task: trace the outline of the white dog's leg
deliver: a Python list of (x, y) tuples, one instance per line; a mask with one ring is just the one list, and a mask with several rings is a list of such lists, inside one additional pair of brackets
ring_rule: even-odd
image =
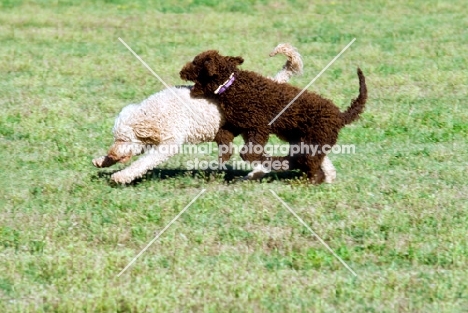
[(93, 165), (98, 168), (109, 167), (118, 162), (114, 160), (113, 160), (107, 156), (102, 156), (92, 160)]
[(328, 156), (325, 156), (321, 164), (321, 168), (323, 171), (325, 175), (325, 183), (332, 183), (336, 178), (336, 170), (330, 159), (329, 160)]
[(111, 180), (121, 184), (129, 183), (136, 179), (141, 177), (147, 172), (153, 169), (171, 157), (178, 153), (178, 150), (181, 144), (166, 144), (163, 150), (160, 145), (148, 151), (137, 160), (130, 165), (126, 168), (120, 171), (115, 173), (111, 176)]

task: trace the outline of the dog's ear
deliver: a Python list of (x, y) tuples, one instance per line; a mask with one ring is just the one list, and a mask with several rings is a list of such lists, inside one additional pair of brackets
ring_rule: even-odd
[(204, 62), (204, 67), (206, 68), (207, 72), (210, 77), (215, 75), (218, 74), (218, 67), (215, 60), (214, 60), (210, 58)]
[(239, 65), (243, 64), (244, 60), (242, 57), (238, 56), (236, 57), (228, 57), (228, 61), (234, 63), (235, 65)]

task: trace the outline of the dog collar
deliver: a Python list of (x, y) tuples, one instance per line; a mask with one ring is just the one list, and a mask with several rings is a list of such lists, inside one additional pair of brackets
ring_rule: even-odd
[(228, 80), (227, 80), (214, 91), (214, 94), (220, 94), (227, 90), (227, 88), (231, 86), (235, 79), (234, 74), (235, 73), (231, 73), (231, 74)]

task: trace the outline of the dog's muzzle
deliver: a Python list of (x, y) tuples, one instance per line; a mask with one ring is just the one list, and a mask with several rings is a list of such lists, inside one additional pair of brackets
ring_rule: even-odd
[(187, 63), (182, 69), (179, 74), (180, 74), (181, 79), (185, 80), (194, 81), (197, 77), (196, 73), (195, 72), (195, 66), (190, 63)]

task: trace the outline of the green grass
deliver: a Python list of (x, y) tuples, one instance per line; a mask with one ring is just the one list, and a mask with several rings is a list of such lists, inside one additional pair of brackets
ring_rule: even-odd
[[(468, 123), (467, 94), (468, 21), (462, 9), (464, 1), (313, 1), (238, 1), (234, 2), (200, 1), (26, 1), (0, 1), (0, 270), (0, 312), (159, 312), (172, 311), (241, 312), (463, 312), (468, 307), (467, 174)], [(104, 154), (112, 141), (111, 129), (116, 115), (124, 105), (139, 102), (163, 87), (117, 39), (121, 36), (163, 79), (172, 84), (182, 84), (177, 72), (200, 51), (215, 48), (228, 55), (242, 55), (246, 61), (242, 67), (272, 76), (285, 60), (266, 56), (279, 42), (289, 42), (298, 48), (304, 58), (305, 74), (290, 83), (303, 87), (354, 37), (358, 40), (310, 87), (345, 108), (357, 93), (356, 66), (360, 66), (366, 75), (369, 92), (368, 107), (360, 120), (341, 131), (339, 144), (356, 144), (356, 155), (331, 155), (338, 172), (338, 180), (332, 185), (311, 186), (299, 179), (285, 180), (280, 173), (260, 183), (226, 183), (229, 174), (183, 171), (190, 155), (179, 155), (132, 186), (118, 187), (109, 184), (109, 174), (118, 169), (98, 170), (91, 165), (91, 158)], [(115, 275), (204, 188), (208, 189), (121, 278)], [(273, 197), (269, 190), (274, 190), (359, 276), (355, 278)]]

